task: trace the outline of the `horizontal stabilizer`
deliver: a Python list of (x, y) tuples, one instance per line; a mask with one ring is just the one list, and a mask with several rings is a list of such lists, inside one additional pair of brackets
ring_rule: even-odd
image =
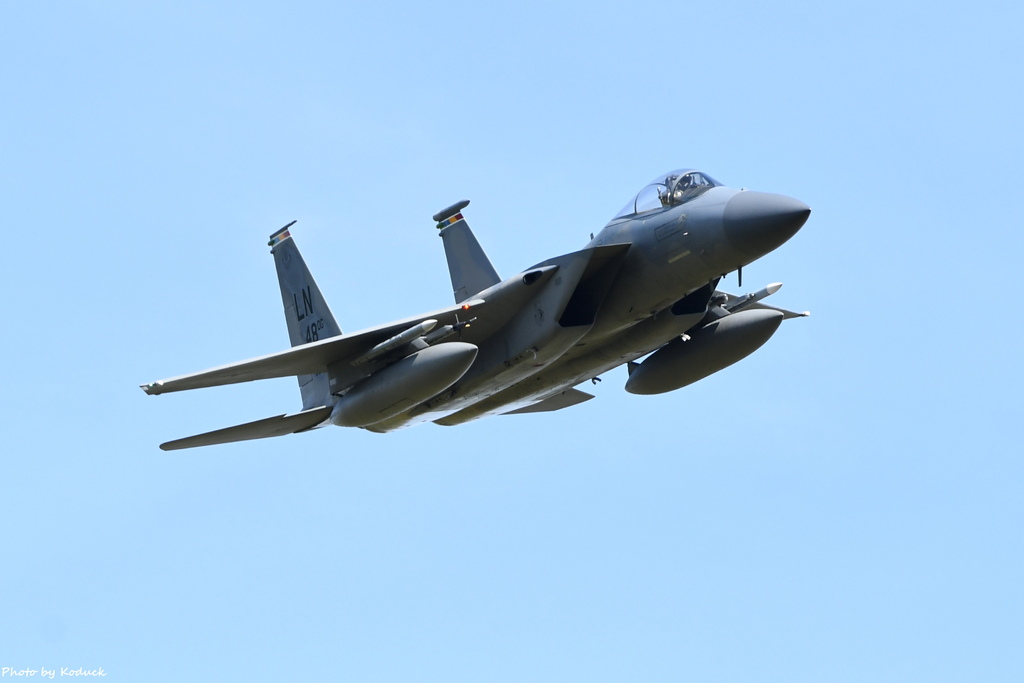
[(281, 415), (168, 442), (160, 445), (161, 449), (166, 451), (286, 435), (312, 428), (327, 420), (332, 410), (330, 406), (323, 406), (291, 415)]
[(505, 413), (506, 415), (556, 411), (565, 408), (580, 404), (593, 398), (593, 395), (574, 389), (567, 390), (531, 405)]

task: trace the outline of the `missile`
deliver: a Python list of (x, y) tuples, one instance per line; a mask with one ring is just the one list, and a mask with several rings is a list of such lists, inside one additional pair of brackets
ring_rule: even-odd
[(428, 319), (378, 344), (352, 361), (353, 366), (362, 365), (374, 360), (391, 351), (406, 345), (415, 339), (429, 332), (436, 326), (438, 321), (434, 319)]
[[(455, 334), (457, 330), (454, 325), (447, 325), (434, 330), (423, 337), (423, 341), (429, 346), (439, 343), (446, 340)], [(469, 323), (460, 323), (461, 326), (467, 326)]]
[(773, 283), (757, 291), (741, 296), (722, 306), (732, 313), (737, 312), (775, 293), (782, 287), (782, 283)]

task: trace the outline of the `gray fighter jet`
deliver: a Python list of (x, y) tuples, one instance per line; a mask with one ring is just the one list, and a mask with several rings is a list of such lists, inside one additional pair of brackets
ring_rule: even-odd
[(641, 190), (582, 250), (552, 258), (504, 280), (498, 275), (461, 213), (470, 202), (459, 202), (433, 216), (445, 248), (456, 305), (353, 333), (343, 333), (285, 226), (270, 237), (292, 349), (141, 386), (149, 395), (287, 376), (298, 376), (303, 410), (161, 444), (169, 450), (290, 434), (330, 425), (361, 428), (384, 433), (426, 421), (452, 426), (489, 415), (556, 411), (594, 398), (574, 387), (623, 364), (628, 368), (625, 390), (634, 394), (659, 394), (684, 387), (742, 359), (768, 341), (784, 319), (805, 315), (765, 305), (762, 300), (782, 286), (777, 283), (741, 297), (717, 290), (720, 278), (750, 263), (780, 246), (802, 227), (811, 211), (804, 203), (782, 195), (731, 189), (697, 170), (677, 170), (660, 176)]

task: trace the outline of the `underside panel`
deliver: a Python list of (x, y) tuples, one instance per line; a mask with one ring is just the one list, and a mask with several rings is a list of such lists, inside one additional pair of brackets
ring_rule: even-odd
[(574, 389), (569, 389), (560, 393), (528, 406), (504, 413), (504, 415), (536, 413), (541, 412), (550, 412), (573, 406), (585, 402), (594, 398), (594, 395)]

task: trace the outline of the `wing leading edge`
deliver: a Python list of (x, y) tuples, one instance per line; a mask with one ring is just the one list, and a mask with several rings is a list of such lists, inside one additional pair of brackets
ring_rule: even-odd
[(202, 371), (161, 380), (140, 386), (147, 394), (152, 395), (282, 377), (322, 373), (330, 365), (360, 355), (377, 344), (414, 325), (428, 319), (437, 320), (439, 325), (456, 324), (460, 315), (464, 318), (469, 310), (474, 312), (486, 302), (480, 299), (462, 305), (448, 308), (361, 331), (342, 335), (295, 347), (279, 352)]

